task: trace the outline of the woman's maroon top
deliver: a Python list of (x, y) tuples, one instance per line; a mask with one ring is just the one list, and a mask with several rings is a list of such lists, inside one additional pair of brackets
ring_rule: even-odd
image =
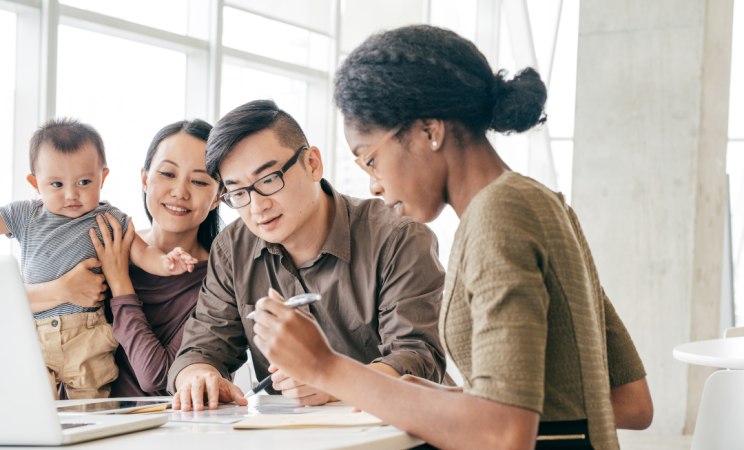
[(163, 277), (150, 274), (135, 266), (130, 264), (130, 277), (136, 294), (113, 297), (110, 302), (113, 318), (113, 334), (121, 345), (116, 351), (115, 359), (119, 369), (119, 376), (112, 384), (111, 397), (168, 396), (166, 389), (168, 371), (181, 345), (185, 324), (195, 307), (198, 299), (201, 286), (207, 272), (207, 261), (201, 261), (195, 265), (193, 272), (174, 276)]

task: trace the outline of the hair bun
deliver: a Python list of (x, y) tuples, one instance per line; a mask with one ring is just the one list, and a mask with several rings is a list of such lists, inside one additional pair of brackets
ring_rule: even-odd
[(494, 75), (494, 84), (493, 91), (494, 105), (489, 129), (508, 134), (512, 132), (521, 133), (539, 124), (545, 123), (546, 119), (544, 112), (545, 103), (547, 99), (547, 90), (537, 71), (528, 67), (517, 73), (513, 79), (505, 80), (506, 71), (502, 69)]

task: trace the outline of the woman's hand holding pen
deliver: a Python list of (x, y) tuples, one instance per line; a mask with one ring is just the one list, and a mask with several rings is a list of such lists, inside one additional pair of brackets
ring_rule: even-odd
[(271, 289), (268, 297), (263, 298), (257, 302), (254, 330), (256, 335), (254, 341), (259, 350), (266, 356), (268, 360), (286, 376), (303, 384), (317, 386), (313, 381), (322, 379), (322, 374), (329, 369), (335, 359), (339, 357), (331, 348), (324, 334), (313, 317), (301, 310), (293, 309), (282, 304), (283, 300), (277, 292)]

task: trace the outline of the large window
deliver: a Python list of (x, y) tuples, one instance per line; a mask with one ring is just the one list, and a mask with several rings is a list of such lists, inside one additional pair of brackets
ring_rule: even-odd
[[(5, 161), (0, 166), (0, 205), (4, 205), (12, 201), (13, 181), (13, 155), (14, 121), (15, 75), (16, 31), (16, 14), (0, 10), (0, 60), (4, 63), (0, 65), (0, 161)], [(0, 237), (0, 255), (10, 253), (12, 242), (4, 237)]]
[(95, 127), (103, 137), (110, 171), (101, 196), (134, 218), (136, 229), (149, 228), (141, 197), (140, 170), (143, 166), (147, 149), (155, 133), (164, 126), (184, 118), (184, 102), (186, 57), (182, 53), (60, 25), (59, 38), (57, 96), (57, 115), (61, 117), (75, 117)]
[[(22, 72), (37, 70), (40, 85), (48, 86), (27, 104), (41, 104), (38, 114), (25, 115), (20, 127), (5, 119), (0, 130), (0, 150), (17, 159), (27, 151), (22, 144), (45, 117), (74, 116), (96, 127), (103, 135), (111, 171), (102, 196), (134, 217), (136, 228), (148, 227), (140, 197), (140, 171), (148, 145), (157, 130), (173, 121), (200, 117), (212, 123), (232, 109), (250, 100), (270, 98), (292, 114), (304, 128), (311, 142), (322, 150), (326, 177), (339, 191), (360, 197), (370, 197), (368, 176), (356, 167), (344, 138), (342, 119), (332, 104), (333, 73), (345, 56), (372, 33), (416, 23), (427, 23), (451, 29), (476, 43), (495, 70), (506, 69), (510, 76), (526, 66), (537, 67), (549, 87), (548, 125), (532, 133), (512, 136), (489, 135), (494, 146), (512, 168), (570, 196), (579, 0), (525, 0), (521, 9), (507, 8), (521, 3), (481, 0), (380, 0), (376, 2), (316, 0), (134, 0), (126, 2), (111, 0), (52, 0), (41, 5), (52, 13), (49, 28), (40, 21), (38, 11), (25, 0), (5, 0), (0, 6), (10, 12), (0, 12), (0, 56), (5, 61), (16, 61), (15, 11), (25, 14), (24, 27), (36, 26), (42, 42), (24, 44), (23, 54), (36, 53), (18, 61), (51, 61)], [(450, 207), (431, 226), (440, 240), (440, 260), (446, 266), (452, 241), (459, 221)], [(18, 71), (11, 63), (0, 65), (0, 113), (13, 117), (13, 78)], [(10, 188), (26, 175), (16, 168), (0, 178), (0, 202), (29, 197), (34, 193)], [(238, 217), (234, 211), (221, 207), (224, 220), (228, 223)], [(22, 136), (13, 137), (13, 130), (22, 130)], [(7, 252), (9, 248), (3, 241), (0, 251)]]
[(267, 57), (320, 70), (327, 70), (328, 66), (330, 45), (330, 38), (326, 35), (303, 28), (230, 7), (226, 7), (224, 13), (224, 27), (223, 42), (225, 46)]
[[(125, 1), (117, 0), (60, 0), (60, 3), (105, 15), (179, 34), (186, 35), (188, 31), (189, 8), (184, 0), (129, 0)], [(198, 0), (205, 3), (210, 0)]]

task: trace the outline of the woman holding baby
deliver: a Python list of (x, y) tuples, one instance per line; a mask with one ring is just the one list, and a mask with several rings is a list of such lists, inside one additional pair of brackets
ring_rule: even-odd
[[(99, 259), (85, 260), (63, 277), (42, 287), (28, 289), (30, 304), (46, 302), (52, 297), (84, 306), (100, 306), (106, 297), (106, 284), (111, 291), (110, 310), (113, 315), (113, 335), (120, 344), (114, 356), (120, 375), (111, 385), (110, 397), (154, 396), (165, 395), (167, 373), (181, 343), (184, 325), (195, 307), (206, 270), (211, 244), (220, 229), (218, 183), (206, 173), (205, 148), (211, 125), (201, 120), (175, 122), (161, 129), (152, 140), (141, 173), (144, 205), (153, 228), (136, 232), (148, 245), (156, 247), (166, 254), (178, 246), (198, 260), (193, 271), (167, 277), (150, 274), (129, 262), (129, 250), (136, 233), (131, 221), (125, 234), (116, 220), (109, 220), (114, 236), (104, 233), (102, 243), (96, 235), (91, 235)], [(91, 267), (101, 267), (105, 278), (90, 271)], [(98, 217), (99, 227), (105, 227), (103, 219)]]

